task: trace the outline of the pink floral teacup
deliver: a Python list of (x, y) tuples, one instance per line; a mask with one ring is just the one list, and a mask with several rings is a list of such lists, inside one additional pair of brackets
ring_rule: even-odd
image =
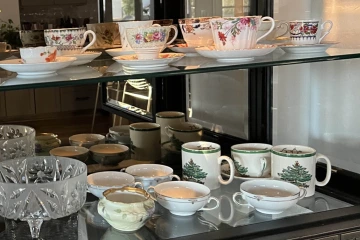
[[(84, 52), (95, 43), (96, 39), (96, 34), (90, 30), (86, 31), (86, 28), (82, 27), (80, 28), (72, 28), (54, 29), (50, 29), (44, 30), (44, 35), (45, 41), (47, 46), (56, 46), (60, 55), (66, 55), (62, 53), (63, 50), (70, 51), (74, 54), (82, 53)], [(91, 34), (93, 37), (91, 42), (85, 47), (83, 47), (85, 43), (88, 34)]]
[(178, 20), (183, 37), (186, 42), (188, 47), (196, 47), (212, 45), (213, 43), (213, 37), (209, 20), (212, 17), (203, 17), (201, 18), (190, 18), (180, 19)]
[[(159, 54), (165, 47), (173, 42), (176, 38), (178, 34), (178, 31), (176, 27), (172, 25), (168, 26), (157, 26), (142, 28), (130, 28), (126, 29), (127, 39), (132, 49), (134, 50), (138, 57), (138, 59), (154, 59), (159, 58)], [(171, 29), (175, 31), (173, 38), (167, 42)]]
[[(232, 50), (251, 49), (255, 48), (257, 42), (264, 38), (272, 32), (275, 26), (275, 22), (273, 18), (269, 17), (253, 16), (246, 16), (242, 17), (220, 18), (209, 20), (211, 24), (212, 31), (215, 47), (218, 50)], [(265, 34), (258, 38), (257, 35), (260, 25), (263, 20), (269, 20), (271, 23), (271, 28)]]

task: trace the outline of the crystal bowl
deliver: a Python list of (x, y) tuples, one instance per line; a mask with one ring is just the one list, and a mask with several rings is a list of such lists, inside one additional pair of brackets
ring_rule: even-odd
[(45, 220), (55, 219), (70, 215), (78, 211), (84, 204), (86, 200), (87, 184), (86, 178), (87, 176), (87, 168), (85, 164), (80, 161), (68, 158), (60, 157), (30, 157), (19, 159), (11, 160), (0, 162), (0, 216), (10, 219), (27, 221), (30, 227), (32, 238), (39, 238), (40, 229), (44, 219)]
[(35, 129), (27, 126), (15, 125), (0, 125), (0, 162), (6, 160), (19, 158), (24, 157), (31, 157), (35, 156)]

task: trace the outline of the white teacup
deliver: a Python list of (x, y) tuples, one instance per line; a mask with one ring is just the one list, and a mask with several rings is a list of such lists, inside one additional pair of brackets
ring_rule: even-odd
[[(320, 21), (318, 20), (295, 20), (289, 22), (290, 32), (290, 37), (291, 43), (295, 45), (314, 44), (321, 43), (322, 40), (329, 34), (331, 30), (333, 25), (332, 21), (328, 20), (322, 23), (319, 28)], [(329, 26), (324, 32), (321, 37), (320, 35), (319, 37), (319, 29), (324, 30), (326, 25), (330, 25)]]
[(10, 44), (8, 44), (5, 42), (0, 42), (0, 52), (6, 52), (8, 50), (11, 52), (12, 49)]
[[(131, 47), (135, 52), (139, 59), (154, 59), (159, 58), (159, 54), (165, 47), (173, 42), (176, 38), (178, 34), (178, 30), (175, 26), (171, 25), (172, 26), (157, 26), (141, 28), (127, 28), (126, 30), (127, 40)], [(172, 28), (175, 32), (175, 34), (171, 40), (167, 41)]]
[(231, 154), (234, 161), (235, 168), (239, 175), (243, 177), (260, 177), (269, 176), (271, 169), (271, 150), (272, 146), (267, 144), (255, 143), (247, 143), (245, 144), (239, 144), (231, 146)]
[(137, 182), (141, 182), (143, 186), (144, 190), (146, 190), (151, 186), (155, 186), (163, 182), (167, 182), (172, 180), (174, 178), (178, 180), (179, 181), (181, 180), (179, 176), (173, 174), (173, 169), (167, 166), (158, 164), (137, 164), (121, 170), (133, 176)]
[(185, 41), (186, 42), (188, 47), (196, 47), (212, 45), (214, 41), (213, 40), (213, 36), (209, 20), (212, 17), (201, 17), (199, 18), (190, 18), (180, 19), (178, 20), (181, 31)]
[(171, 124), (176, 123), (185, 122), (185, 114), (181, 112), (171, 111), (163, 111), (165, 112), (160, 112), (156, 113), (156, 123), (158, 123), (161, 127), (161, 141), (162, 143), (166, 142), (170, 140), (168, 136), (166, 135), (165, 131), (165, 127)]
[(198, 124), (194, 123), (186, 122), (181, 122), (179, 123), (172, 123), (165, 127), (165, 132), (170, 139), (171, 144), (175, 147), (176, 150), (180, 151), (181, 149), (182, 144), (189, 142), (191, 142), (200, 141), (202, 136), (202, 126)]
[(57, 48), (48, 46), (46, 47), (38, 47), (20, 48), (20, 55), (23, 63), (41, 63), (52, 62), (56, 61), (57, 52)]
[[(151, 27), (153, 24), (153, 20), (150, 20), (146, 21), (135, 21), (121, 22), (117, 22), (117, 23), (119, 27), (120, 36), (122, 48), (123, 51), (131, 51), (133, 50), (129, 44), (128, 39), (127, 41), (126, 30), (128, 28), (132, 28)], [(161, 25), (157, 25), (155, 26), (159, 26)]]

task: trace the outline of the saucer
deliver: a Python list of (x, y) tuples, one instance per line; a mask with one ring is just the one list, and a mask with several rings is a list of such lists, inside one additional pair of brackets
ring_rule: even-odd
[(0, 67), (8, 71), (16, 72), (18, 75), (25, 76), (31, 76), (49, 74), (55, 73), (56, 71), (67, 67), (73, 63), (76, 59), (75, 57), (57, 57), (56, 61), (54, 62), (41, 63), (25, 64), (21, 63), (21, 59), (17, 59), (7, 60), (0, 61)]
[(104, 51), (110, 55), (110, 56), (115, 57), (126, 55), (131, 55), (136, 53), (132, 50), (128, 51), (125, 51), (121, 48), (115, 48), (113, 49), (108, 49)]
[(179, 60), (185, 56), (185, 54), (177, 53), (160, 53), (160, 58), (156, 59), (141, 59), (139, 60), (135, 54), (131, 55), (126, 55), (112, 58), (116, 61), (120, 63), (126, 68), (134, 70), (148, 70), (161, 69), (168, 68), (168, 65)]
[(194, 56), (199, 56), (199, 55), (195, 49), (197, 47), (187, 47), (187, 44), (175, 44), (177, 45), (172, 45), (168, 46), (169, 49), (173, 51), (178, 53), (182, 53), (187, 54), (185, 55), (189, 57)]
[[(240, 176), (238, 172), (236, 170), (234, 178), (237, 179), (244, 181), (254, 180), (267, 179), (272, 179), (270, 175), (263, 177), (244, 177)], [(229, 166), (226, 162), (226, 164), (221, 165), (221, 173), (223, 176), (230, 177), (229, 172)]]
[(317, 44), (302, 45), (298, 45), (288, 44), (278, 45), (281, 49), (287, 53), (297, 54), (301, 54), (314, 53), (324, 52), (333, 45), (338, 44), (338, 42), (325, 42), (324, 40), (324, 42)]
[(81, 54), (79, 53), (80, 54), (63, 55), (66, 57), (74, 57), (77, 59), (70, 65), (72, 66), (76, 66), (88, 63), (92, 61), (96, 58), (100, 56), (102, 54), (101, 52), (91, 51), (87, 51)]
[(216, 60), (219, 62), (245, 62), (254, 60), (254, 57), (260, 57), (268, 54), (274, 51), (277, 47), (276, 45), (263, 44), (259, 44), (253, 49), (230, 50), (217, 50), (213, 47), (207, 47), (195, 48), (195, 49), (198, 53), (204, 57), (217, 59)]

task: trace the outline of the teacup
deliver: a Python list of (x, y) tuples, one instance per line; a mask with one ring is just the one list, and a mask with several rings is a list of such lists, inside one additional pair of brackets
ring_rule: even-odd
[(180, 19), (178, 20), (183, 37), (188, 47), (195, 47), (212, 45), (213, 43), (213, 36), (209, 20), (212, 17), (203, 17), (199, 18), (190, 18)]
[(46, 47), (38, 47), (20, 48), (20, 54), (22, 62), (27, 64), (34, 63), (41, 63), (52, 62), (56, 61), (57, 52), (57, 48), (48, 46)]
[[(155, 186), (149, 186), (148, 192), (153, 191), (156, 199), (159, 204), (170, 211), (172, 214), (180, 216), (188, 216), (193, 215), (196, 211), (205, 210), (211, 210), (215, 209), (219, 207), (219, 199), (210, 196), (210, 189), (202, 184), (192, 182), (180, 181), (175, 181), (173, 182), (169, 182), (161, 183)], [(212, 200), (216, 202), (215, 206), (208, 208), (203, 207)]]
[[(90, 30), (86, 30), (85, 26), (80, 28), (70, 28), (54, 29), (50, 29), (44, 30), (44, 35), (45, 41), (47, 46), (56, 46), (59, 51), (59, 54), (62, 55), (79, 54), (84, 52), (95, 43), (96, 39), (96, 34)], [(86, 39), (90, 33), (93, 37), (92, 41), (85, 47), (83, 47), (85, 43)]]
[(89, 150), (90, 152), (91, 158), (98, 163), (104, 165), (116, 165), (122, 161), (129, 158), (129, 149), (127, 146), (118, 144), (99, 144), (97, 145), (91, 146)]
[(77, 134), (70, 137), (69, 136), (69, 141), (70, 145), (75, 146), (80, 146), (84, 147), (89, 148), (94, 145), (105, 143), (105, 136), (98, 134)]
[(181, 112), (171, 111), (163, 111), (165, 112), (160, 112), (156, 113), (156, 123), (158, 123), (161, 127), (161, 141), (162, 143), (166, 142), (170, 140), (168, 136), (166, 135), (165, 131), (165, 127), (173, 123), (185, 122), (185, 114)]
[(124, 171), (129, 174), (135, 177), (135, 180), (142, 183), (144, 190), (146, 190), (151, 186), (155, 186), (160, 183), (165, 182), (172, 181), (173, 178), (175, 178), (179, 181), (181, 180), (179, 176), (173, 174), (173, 169), (167, 166), (158, 164), (138, 164), (126, 168), (121, 170)]
[[(150, 27), (153, 25), (153, 20), (149, 20), (147, 21), (137, 21), (121, 22), (117, 22), (119, 28), (121, 43), (123, 52), (124, 51), (131, 51), (133, 50), (129, 44), (128, 39), (127, 41), (126, 30), (128, 28), (138, 28), (145, 27), (143, 28)], [(156, 25), (159, 26), (161, 25)]]
[[(138, 28), (127, 28), (126, 33), (128, 42), (133, 50), (134, 50), (139, 59), (154, 59), (159, 58), (159, 54), (166, 46), (170, 44), (176, 39), (178, 32), (177, 28), (172, 25), (171, 26)], [(174, 37), (168, 42), (169, 33), (172, 28), (175, 32)]]
[[(90, 47), (92, 48), (105, 48), (114, 47), (114, 45), (120, 45), (120, 34), (119, 29), (117, 24), (113, 22), (110, 22), (106, 23), (86, 24), (88, 30), (92, 30), (96, 35), (96, 39), (95, 43)], [(92, 35), (89, 35), (89, 38), (91, 42), (92, 40)]]
[[(273, 18), (269, 17), (253, 16), (246, 16), (242, 17), (238, 17), (222, 18), (210, 19), (210, 21), (216, 50), (230, 50), (251, 49), (255, 48), (257, 42), (262, 39), (269, 35), (273, 30), (275, 26), (275, 22)], [(257, 33), (262, 21), (269, 20), (271, 23), (271, 27), (265, 34), (260, 37), (257, 37)]]
[(98, 206), (98, 213), (114, 228), (120, 231), (128, 232), (132, 232), (137, 230), (144, 226), (148, 219), (151, 217), (155, 210), (155, 202), (147, 192), (141, 189), (134, 188), (128, 187), (118, 188), (108, 190), (103, 193), (104, 197), (99, 201)]
[[(325, 156), (321, 154), (317, 153), (315, 149), (306, 146), (292, 145), (281, 145), (271, 148), (271, 163), (272, 167), (271, 174), (272, 178), (281, 180), (289, 182), (307, 190), (306, 197), (309, 197), (315, 194), (315, 186), (324, 186), (330, 181), (331, 175), (331, 163), (329, 159)], [(321, 159), (325, 160), (327, 168), (327, 172), (324, 181), (320, 182), (315, 178), (316, 170), (316, 163)]]
[(12, 49), (10, 44), (8, 44), (5, 42), (0, 42), (0, 52), (6, 52), (8, 50), (11, 52)]
[(91, 174), (87, 176), (87, 180), (88, 188), (89, 192), (100, 199), (103, 198), (103, 192), (109, 189), (114, 188), (131, 187), (140, 186), (142, 189), (142, 184), (138, 182), (136, 182), (134, 177), (129, 174), (115, 171), (106, 171), (104, 172), (100, 172)]
[(243, 177), (262, 177), (270, 175), (271, 167), (271, 150), (272, 146), (267, 144), (255, 143), (247, 143), (245, 144), (239, 144), (231, 146), (231, 154), (234, 161), (235, 168), (239, 175)]
[[(280, 22), (279, 20), (275, 20), (275, 27), (273, 31), (263, 39), (261, 40), (274, 40), (281, 37), (285, 36), (289, 31), (289, 24), (285, 22)], [(262, 36), (268, 32), (272, 25), (272, 22), (270, 21), (261, 21), (261, 23), (258, 30), (257, 35), (258, 38)]]
[(23, 47), (29, 47), (44, 46), (45, 44), (44, 34), (44, 30), (21, 30), (20, 32), (19, 30), (20, 37)]
[(180, 151), (181, 149), (182, 144), (189, 142), (193, 142), (200, 141), (202, 136), (202, 126), (198, 124), (194, 123), (186, 122), (182, 122), (178, 123), (171, 123), (167, 126), (165, 128), (165, 132), (170, 139), (170, 141), (173, 146), (176, 150)]
[(322, 35), (323, 36), (319, 36), (319, 25), (320, 21), (318, 20), (295, 20), (289, 22), (290, 32), (290, 39), (292, 44), (297, 45), (314, 44), (321, 43), (322, 40), (329, 34), (331, 30), (333, 25), (332, 21), (328, 20), (322, 23), (320, 27), (320, 30), (324, 30), (326, 24), (330, 25), (329, 26)]
[(119, 143), (128, 144), (130, 144), (130, 136), (129, 125), (121, 125), (119, 126), (114, 126), (109, 128), (109, 137), (111, 137), (111, 138)]
[(86, 162), (88, 158), (88, 154), (89, 150), (87, 148), (76, 146), (65, 146), (61, 147), (54, 148), (48, 153), (53, 156), (66, 157), (75, 159), (79, 160), (83, 162)]

